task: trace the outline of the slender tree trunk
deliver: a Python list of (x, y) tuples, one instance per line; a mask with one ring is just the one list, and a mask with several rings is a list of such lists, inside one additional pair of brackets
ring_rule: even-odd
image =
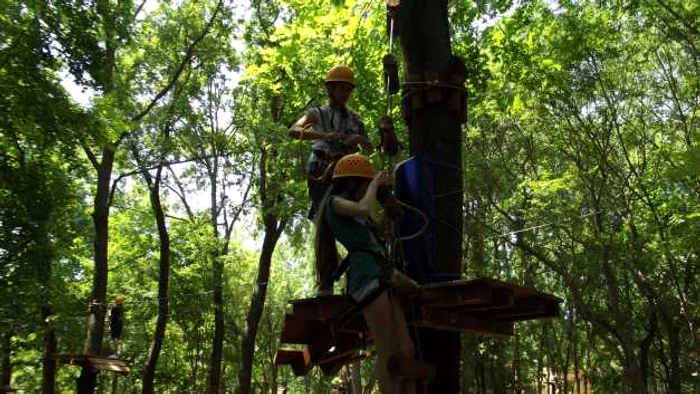
[[(92, 217), (95, 229), (94, 248), (94, 269), (88, 323), (88, 329), (83, 352), (90, 355), (99, 355), (101, 351), (102, 340), (103, 340), (107, 301), (106, 295), (107, 291), (108, 267), (108, 232), (109, 210), (110, 181), (115, 154), (113, 149), (106, 147), (102, 149), (102, 159), (98, 171), (98, 180)], [(97, 383), (97, 373), (87, 368), (82, 368), (78, 383), (78, 394), (93, 394)]]
[(362, 394), (362, 376), (361, 372), (360, 363), (356, 361), (350, 365), (351, 371), (351, 390), (352, 394)]
[(285, 221), (279, 221), (276, 216), (267, 213), (264, 220), (265, 224), (265, 230), (261, 254), (259, 258), (258, 272), (253, 295), (246, 320), (246, 332), (241, 347), (241, 358), (238, 375), (239, 381), (238, 394), (251, 394), (252, 367), (254, 356), (255, 342), (258, 330), (259, 323), (263, 312), (268, 284), (273, 253), (279, 238), (285, 225)]
[(661, 322), (665, 327), (668, 334), (669, 358), (670, 358), (668, 378), (668, 394), (680, 394), (681, 392), (680, 358), (681, 354), (680, 329), (672, 320), (670, 317), (663, 313), (661, 313)]
[(118, 394), (118, 383), (119, 375), (117, 374), (113, 374), (111, 381), (111, 394)]
[(2, 336), (2, 344), (1, 342), (2, 350), (2, 381), (0, 384), (0, 388), (9, 388), (11, 384), (12, 372), (11, 354), (12, 348), (12, 337), (13, 335), (11, 329), (8, 329)]
[[(445, 195), (435, 205), (435, 253), (436, 271), (440, 276), (432, 279), (436, 281), (456, 279), (461, 275), (462, 251), (462, 198), (461, 123), (463, 119), (463, 108), (447, 105), (451, 102), (460, 102), (464, 79), (457, 81), (451, 80), (458, 74), (460, 64), (452, 55), (448, 19), (447, 0), (426, 1), (418, 0), (405, 0), (400, 3), (397, 22), (403, 54), (406, 80), (409, 84), (402, 105), (404, 116), (408, 124), (410, 149), (411, 154), (425, 154), (436, 164), (435, 195)], [(461, 346), (459, 334), (433, 330), (422, 329), (415, 339), (424, 359), (436, 367), (436, 375), (428, 387), (427, 393), (458, 393)], [(414, 85), (440, 80), (443, 86), (454, 82), (453, 88), (441, 88)]]
[(221, 366), (223, 354), (224, 330), (223, 291), (223, 262), (221, 258), (219, 243), (218, 215), (219, 211), (218, 198), (218, 184), (217, 180), (218, 170), (218, 158), (214, 158), (213, 165), (207, 164), (208, 173), (211, 185), (210, 197), (211, 201), (210, 223), (212, 228), (216, 245), (211, 254), (212, 258), (213, 294), (214, 316), (214, 332), (210, 365), (208, 391), (209, 394), (218, 394), (220, 389), (221, 375)]
[(581, 394), (581, 369), (578, 350), (579, 351), (578, 343), (579, 337), (577, 332), (576, 327), (574, 327), (572, 340), (571, 344), (573, 348), (574, 360), (574, 370), (575, 386), (576, 394)]
[(151, 179), (151, 176), (147, 173), (143, 173), (149, 188), (149, 195), (152, 210), (156, 220), (160, 243), (158, 294), (158, 315), (153, 339), (145, 366), (144, 366), (142, 390), (142, 394), (150, 394), (154, 393), (154, 381), (156, 369), (165, 334), (168, 317), (169, 307), (168, 293), (169, 279), (170, 255), (170, 240), (159, 192), (160, 188), (162, 166), (157, 169), (155, 180)]
[(54, 355), (57, 351), (57, 344), (55, 331), (52, 325), (48, 320), (52, 313), (50, 306), (46, 306), (42, 308), (42, 314), (44, 318), (45, 325), (44, 340), (44, 348), (42, 389), (42, 394), (51, 394), (55, 393), (56, 379), (56, 360), (54, 359)]

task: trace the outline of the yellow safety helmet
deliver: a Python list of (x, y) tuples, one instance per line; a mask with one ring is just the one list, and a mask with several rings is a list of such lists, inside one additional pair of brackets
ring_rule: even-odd
[(371, 179), (375, 177), (375, 170), (367, 157), (359, 154), (349, 154), (339, 159), (335, 165), (332, 178), (334, 180), (346, 177), (358, 177)]
[(343, 65), (340, 65), (333, 67), (328, 71), (325, 82), (327, 84), (333, 82), (343, 82), (351, 84), (353, 86), (355, 86), (354, 75), (353, 71), (347, 66)]
[(126, 299), (126, 297), (122, 295), (117, 295), (114, 300), (115, 304), (122, 304)]

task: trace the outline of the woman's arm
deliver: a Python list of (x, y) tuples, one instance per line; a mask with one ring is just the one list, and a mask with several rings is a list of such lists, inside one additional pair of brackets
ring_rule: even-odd
[(379, 187), (383, 185), (391, 185), (391, 178), (384, 174), (380, 174), (371, 181), (365, 194), (358, 202), (339, 197), (334, 198), (332, 202), (332, 207), (335, 213), (342, 215), (365, 219), (369, 217), (373, 206), (376, 202), (376, 194)]

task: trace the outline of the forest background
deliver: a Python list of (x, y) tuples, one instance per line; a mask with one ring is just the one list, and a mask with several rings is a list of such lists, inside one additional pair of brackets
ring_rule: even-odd
[[(303, 166), (310, 146), (287, 138), (286, 129), (310, 106), (324, 105), (323, 73), (341, 62), (354, 68), (357, 84), (350, 106), (360, 113), (377, 144), (376, 120), (387, 111), (380, 58), (389, 50), (384, 3), (372, 0), (186, 1), (0, 1), (0, 276), (0, 350), (3, 383), (23, 393), (74, 393), (79, 368), (53, 364), (53, 352), (74, 353), (95, 345), (109, 351), (108, 329), (102, 333), (107, 305), (118, 294), (127, 296), (123, 354), (134, 361), (130, 375), (114, 382), (110, 374), (97, 376), (97, 392), (235, 393), (326, 393), (332, 382), (315, 371), (304, 379), (272, 364), (287, 300), (313, 295), (310, 248), (313, 227), (305, 218), (307, 203)], [(468, 65), (469, 119), (463, 126), (464, 222), (464, 278), (484, 276), (534, 287), (564, 299), (559, 319), (519, 324), (514, 339), (463, 336), (461, 375), (462, 393), (511, 393), (518, 382), (529, 393), (700, 393), (698, 360), (700, 215), (700, 3), (688, 0), (540, 1), (454, 1), (448, 5), (453, 51)], [(350, 373), (354, 394), (376, 390), (367, 361)], [(396, 98), (391, 109), (404, 142), (406, 135)]]

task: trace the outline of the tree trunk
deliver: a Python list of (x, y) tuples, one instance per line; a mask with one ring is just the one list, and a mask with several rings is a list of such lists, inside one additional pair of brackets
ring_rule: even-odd
[(155, 373), (166, 330), (169, 308), (168, 297), (170, 254), (170, 240), (159, 192), (160, 188), (162, 166), (158, 168), (154, 181), (148, 173), (143, 173), (149, 188), (149, 194), (151, 206), (156, 220), (160, 243), (159, 270), (158, 295), (158, 314), (153, 341), (151, 345), (148, 358), (144, 367), (142, 390), (142, 394), (150, 394), (154, 393), (154, 381)]
[(9, 328), (2, 336), (2, 381), (0, 384), (0, 388), (9, 388), (11, 384), (12, 370), (11, 356), (12, 346), (12, 332)]
[[(84, 353), (91, 355), (100, 355), (104, 329), (107, 301), (106, 296), (108, 275), (108, 231), (109, 209), (110, 181), (115, 154), (113, 149), (106, 147), (102, 151), (102, 159), (98, 171), (98, 180), (92, 216), (95, 228), (94, 251), (94, 270), (90, 303), (87, 335), (84, 346)], [(82, 368), (77, 387), (79, 394), (93, 394), (97, 381), (97, 373), (87, 368)]]
[(213, 268), (212, 272), (214, 285), (213, 292), (214, 314), (214, 329), (213, 344), (210, 365), (208, 394), (218, 394), (221, 380), (221, 365), (223, 353), (224, 327), (223, 304), (223, 264), (218, 253), (214, 254)]
[(210, 196), (211, 202), (210, 222), (213, 232), (216, 245), (212, 253), (213, 296), (214, 312), (214, 332), (210, 364), (208, 394), (219, 394), (221, 378), (221, 366), (223, 354), (224, 330), (223, 291), (223, 264), (220, 251), (219, 242), (218, 219), (219, 208), (218, 201), (218, 185), (217, 181), (218, 169), (218, 158), (214, 158), (213, 166), (207, 163), (208, 176), (210, 180), (211, 186)]
[(351, 372), (351, 394), (362, 394), (362, 377), (360, 363), (356, 361), (350, 364)]
[(55, 331), (52, 325), (48, 320), (52, 313), (50, 306), (46, 306), (42, 308), (42, 313), (45, 326), (44, 351), (43, 365), (42, 394), (51, 394), (55, 393), (56, 379), (56, 360), (54, 359), (54, 355), (57, 351), (57, 345)]
[(112, 378), (111, 387), (111, 394), (118, 394), (118, 383), (119, 375), (117, 374), (113, 374)]
[[(259, 324), (263, 312), (270, 272), (272, 256), (278, 240), (285, 225), (285, 221), (279, 221), (276, 216), (269, 214), (265, 214), (265, 230), (261, 254), (259, 258), (259, 266), (253, 295), (246, 320), (246, 332), (241, 347), (241, 358), (238, 375), (239, 381), (238, 394), (251, 394), (252, 365), (254, 358), (255, 343)], [(264, 160), (262, 164), (264, 166)]]
[[(452, 55), (448, 19), (447, 0), (434, 1), (406, 0), (400, 4), (397, 23), (401, 42), (408, 85), (402, 105), (408, 126), (410, 149), (411, 154), (426, 154), (440, 172), (435, 178), (435, 195), (445, 195), (435, 205), (435, 251), (436, 271), (441, 276), (433, 280), (451, 280), (460, 277), (462, 258), (462, 187), (461, 134), (462, 108), (449, 108), (447, 104), (455, 98), (460, 103), (464, 80), (450, 88), (427, 88), (422, 83), (440, 80), (442, 86), (447, 85), (460, 67)], [(428, 393), (459, 393), (460, 338), (458, 333), (421, 329), (415, 341), (425, 360), (435, 366), (437, 372), (428, 389)]]

